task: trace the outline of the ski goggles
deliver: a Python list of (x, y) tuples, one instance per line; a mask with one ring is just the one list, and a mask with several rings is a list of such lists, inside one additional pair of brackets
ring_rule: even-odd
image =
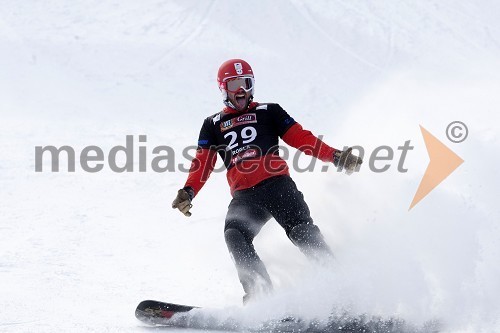
[(231, 78), (225, 81), (225, 88), (228, 92), (235, 93), (240, 89), (242, 89), (246, 92), (247, 92), (253, 89), (254, 85), (254, 78), (250, 76), (240, 76), (242, 77), (237, 77)]

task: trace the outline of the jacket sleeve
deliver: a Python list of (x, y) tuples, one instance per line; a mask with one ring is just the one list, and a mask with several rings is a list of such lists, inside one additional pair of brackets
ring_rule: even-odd
[(308, 155), (311, 155), (325, 162), (333, 162), (334, 154), (336, 150), (325, 143), (318, 138), (309, 131), (304, 129), (299, 123), (295, 123), (286, 131), (282, 137), (283, 141), (289, 145), (293, 147), (298, 149)]
[(198, 148), (195, 156), (191, 163), (191, 165), (188, 177), (184, 187), (191, 187), (194, 192), (193, 198), (201, 189), (205, 183), (208, 179), (215, 166), (217, 158), (217, 154), (215, 150), (206, 148)]
[(191, 163), (189, 174), (184, 187), (191, 187), (193, 190), (193, 198), (201, 190), (214, 168), (217, 158), (217, 153), (216, 149), (212, 149), (216, 146), (217, 142), (211, 126), (212, 117), (208, 117), (204, 121), (198, 137), (198, 147), (194, 158)]

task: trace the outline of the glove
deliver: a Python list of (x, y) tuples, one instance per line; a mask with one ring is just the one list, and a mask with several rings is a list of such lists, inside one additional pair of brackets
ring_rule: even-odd
[(334, 158), (333, 162), (336, 167), (338, 167), (338, 170), (341, 171), (345, 170), (346, 174), (349, 175), (355, 171), (358, 166), (362, 164), (362, 159), (359, 157), (352, 154), (352, 148), (351, 147), (344, 151), (337, 150), (334, 154)]
[(172, 207), (173, 209), (177, 209), (182, 212), (185, 216), (189, 217), (193, 214), (189, 211), (192, 207), (191, 200), (192, 202), (193, 195), (193, 191), (190, 187), (186, 187), (188, 188), (179, 189), (176, 197), (172, 203)]

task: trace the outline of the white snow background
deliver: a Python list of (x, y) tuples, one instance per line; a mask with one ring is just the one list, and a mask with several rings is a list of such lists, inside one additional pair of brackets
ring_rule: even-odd
[[(309, 264), (272, 219), (254, 242), (277, 287), (275, 298), (248, 312), (259, 320), (266, 316), (293, 313), (306, 317), (327, 316), (333, 306), (385, 317), (396, 316), (418, 323), (437, 318), (444, 323), (444, 332), (500, 332), (500, 227), (498, 162), (500, 122), (500, 4), (494, 0), (356, 1), (194, 1), (0, 0), (0, 332), (149, 332), (133, 315), (136, 304), (146, 298), (217, 308), (240, 307), (242, 291), (223, 239), (223, 222), (230, 197), (224, 173), (215, 173), (195, 200), (189, 220), (169, 206), (188, 175), (181, 172), (138, 172), (138, 135), (147, 135), (148, 160), (154, 147), (168, 144), (176, 149), (176, 163), (190, 164), (180, 153), (185, 146), (195, 144), (203, 119), (223, 107), (215, 78), (220, 63), (239, 56), (250, 62), (256, 75), (256, 101), (279, 103), (298, 121), (333, 146), (363, 145), (369, 154), (376, 146), (390, 145), (396, 152), (391, 168), (383, 174), (369, 171), (367, 160), (360, 173), (349, 176), (334, 171), (322, 172), (320, 162), (314, 172), (291, 172), (338, 259), (333, 269), (316, 269)], [(85, 173), (77, 163), (77, 172), (51, 172), (47, 161), (42, 172), (35, 172), (35, 146), (73, 146), (78, 154), (85, 146), (98, 145), (107, 153), (113, 146), (125, 144), (125, 135), (135, 135), (135, 172), (114, 174), (107, 166), (99, 173)], [(422, 125), (466, 161), (411, 212), (408, 207), (429, 161), (418, 125)], [(466, 141), (458, 145), (446, 140), (445, 127), (453, 120), (464, 121), (470, 130)], [(405, 161), (408, 173), (397, 172), (398, 146), (408, 139), (415, 147)]]

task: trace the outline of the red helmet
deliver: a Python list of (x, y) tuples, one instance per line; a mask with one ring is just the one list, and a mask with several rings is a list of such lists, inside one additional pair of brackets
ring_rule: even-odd
[[(224, 104), (234, 109), (240, 110), (246, 108), (253, 98), (254, 88), (254, 77), (252, 68), (247, 62), (241, 59), (231, 59), (224, 62), (219, 68), (217, 78), (218, 85), (223, 97)], [(233, 81), (237, 78), (244, 78), (248, 79), (241, 85), (241, 87), (245, 94), (245, 104), (238, 103), (240, 93), (237, 95), (235, 90), (228, 89), (228, 81)], [(238, 88), (241, 88), (237, 82)]]
[(217, 79), (219, 86), (228, 79), (231, 78), (241, 76), (249, 76), (254, 77), (252, 69), (250, 65), (245, 61), (241, 59), (231, 59), (224, 62), (220, 67), (218, 71)]

